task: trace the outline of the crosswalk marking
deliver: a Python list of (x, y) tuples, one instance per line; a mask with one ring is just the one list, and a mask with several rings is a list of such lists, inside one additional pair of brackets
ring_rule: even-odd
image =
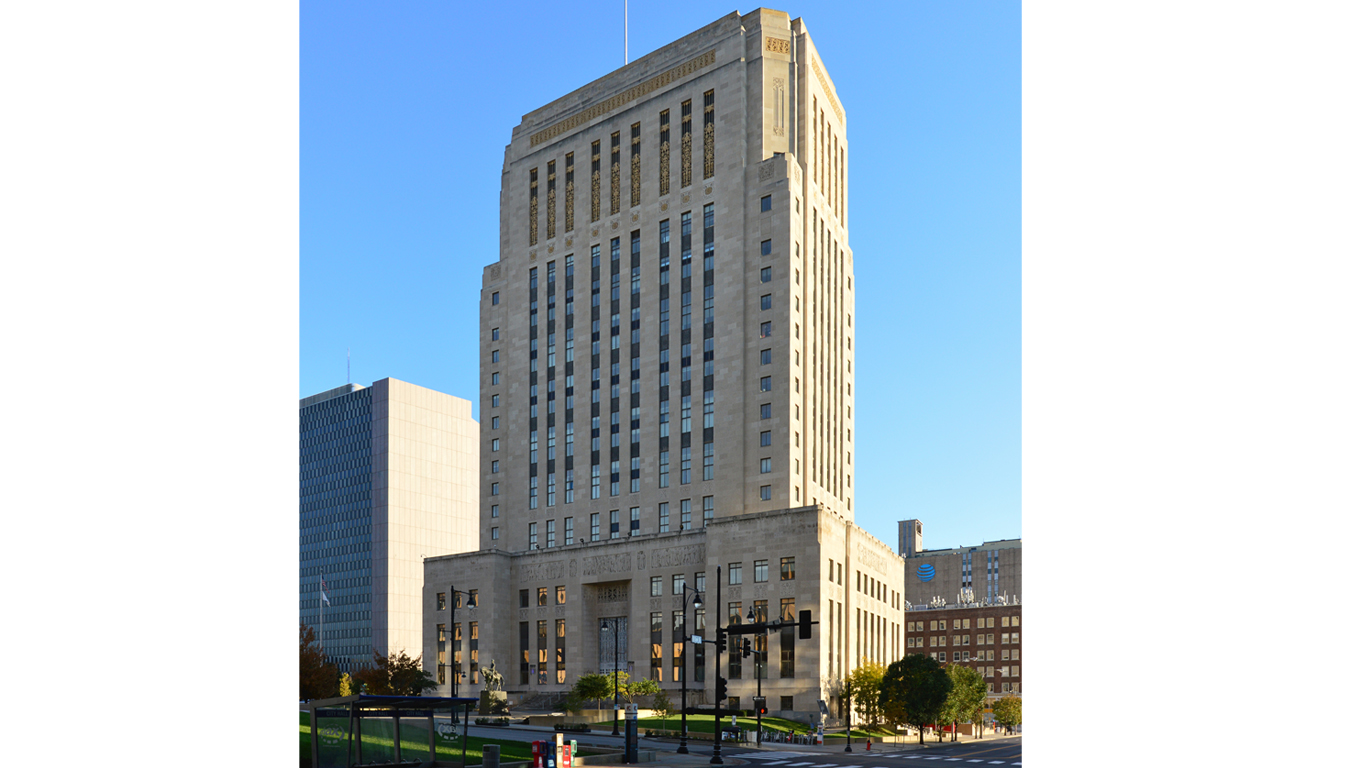
[(813, 764), (810, 762), (797, 762), (791, 764), (793, 768), (797, 768), (797, 766), (809, 766)]

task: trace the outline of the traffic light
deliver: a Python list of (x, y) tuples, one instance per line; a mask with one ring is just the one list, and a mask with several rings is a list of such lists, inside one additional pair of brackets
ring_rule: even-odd
[(766, 697), (754, 697), (755, 711), (760, 715), (767, 715)]
[(716, 681), (716, 696), (718, 702), (727, 698), (727, 681), (725, 678), (718, 675)]
[(799, 614), (798, 639), (811, 639), (812, 615), (810, 610), (801, 610)]
[(751, 642), (749, 638), (744, 638), (742, 646), (742, 658), (749, 658), (752, 651)]

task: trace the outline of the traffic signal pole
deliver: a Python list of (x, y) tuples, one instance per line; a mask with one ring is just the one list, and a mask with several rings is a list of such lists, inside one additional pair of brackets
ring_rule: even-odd
[(716, 650), (716, 691), (713, 754), (710, 763), (714, 765), (720, 765), (724, 764), (721, 754), (721, 720), (722, 696), (725, 692), (724, 678), (721, 673), (722, 655), (722, 648), (726, 630), (722, 619), (721, 596), (719, 586), (721, 582), (721, 567), (718, 563), (716, 581)]

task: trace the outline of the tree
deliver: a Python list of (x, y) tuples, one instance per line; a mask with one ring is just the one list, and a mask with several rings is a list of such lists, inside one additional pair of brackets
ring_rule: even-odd
[(662, 692), (661, 688), (656, 680), (647, 677), (641, 680), (627, 683), (624, 687), (624, 693), (629, 703), (638, 704), (637, 697), (653, 696)]
[(953, 739), (957, 739), (957, 723), (974, 722), (985, 705), (986, 697), (986, 684), (981, 674), (973, 668), (954, 664), (948, 667), (948, 675), (953, 685), (944, 705), (944, 717), (955, 724)]
[(316, 646), (317, 640), (314, 629), (301, 623), (300, 628), (300, 659), (299, 663), (300, 681), (300, 698), (304, 700), (327, 698), (336, 695), (337, 685), (337, 667), (328, 662), (322, 649)]
[(656, 712), (657, 717), (666, 719), (673, 716), (676, 712), (669, 695), (661, 691), (654, 696), (653, 703), (653, 708)]
[(436, 682), (432, 679), (431, 674), (421, 668), (421, 656), (412, 659), (404, 651), (392, 652), (387, 658), (375, 650), (373, 665), (360, 668), (354, 673), (354, 681), (366, 686), (367, 692), (374, 695), (421, 695), (424, 691), (437, 688)]
[(572, 689), (572, 695), (584, 701), (592, 699), (597, 701), (598, 709), (602, 709), (602, 699), (613, 696), (613, 689), (610, 675), (590, 673), (579, 676)]
[(879, 700), (888, 712), (896, 712), (904, 724), (917, 727), (919, 731), (919, 741), (923, 746), (923, 725), (936, 721), (953, 685), (948, 673), (932, 657), (917, 654), (895, 661), (888, 667), (884, 676)]
[(1010, 695), (997, 700), (993, 706), (993, 711), (996, 721), (1011, 730), (1022, 722), (1022, 700), (1018, 697)]
[(339, 686), (338, 696), (348, 696), (352, 695), (352, 680), (349, 673), (344, 673), (341, 677)]
[(874, 727), (885, 720), (880, 692), (887, 669), (886, 666), (866, 660), (851, 672), (848, 681), (848, 687), (854, 710), (866, 727)]

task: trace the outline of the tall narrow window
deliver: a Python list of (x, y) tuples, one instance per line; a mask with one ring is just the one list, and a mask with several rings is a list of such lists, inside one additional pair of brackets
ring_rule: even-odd
[(640, 206), (641, 184), (641, 123), (635, 123), (630, 127), (631, 135), (631, 184), (630, 193), (631, 207)]
[(692, 140), (691, 119), (692, 109), (691, 100), (682, 102), (681, 111), (682, 132), (681, 143), (680, 172), (680, 186), (686, 188), (692, 184)]
[(564, 206), (564, 228), (566, 233), (574, 231), (574, 156), (572, 152), (566, 154), (564, 163), (565, 169)]
[(591, 221), (595, 222), (600, 219), (600, 141), (594, 141), (591, 146), (590, 171), (590, 215)]
[(611, 134), (610, 145), (610, 213), (615, 216), (620, 210), (620, 133), (615, 132)]
[(556, 235), (556, 173), (555, 160), (550, 160), (547, 165), (547, 237), (553, 239)]
[(714, 90), (704, 92), (704, 123), (703, 174), (704, 180), (714, 177), (714, 139), (715, 135), (714, 120), (715, 111), (714, 106)]
[(669, 142), (670, 122), (670, 111), (666, 109), (660, 113), (659, 160), (659, 188), (661, 196), (668, 195), (670, 190), (670, 146)]
[(535, 245), (538, 241), (538, 208), (539, 200), (538, 177), (538, 168), (531, 168), (530, 173), (529, 227), (529, 245)]

